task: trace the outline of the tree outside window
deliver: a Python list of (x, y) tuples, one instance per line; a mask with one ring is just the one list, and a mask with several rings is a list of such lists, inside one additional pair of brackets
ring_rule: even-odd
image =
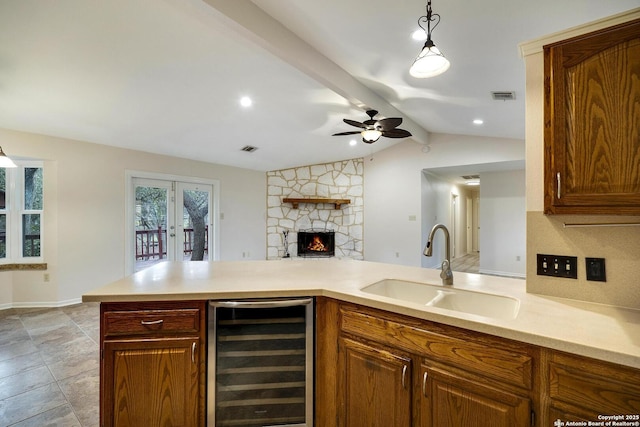
[(0, 168), (0, 260), (15, 262), (25, 258), (38, 258), (42, 256), (42, 227), (43, 203), (43, 167), (32, 165), (9, 169)]

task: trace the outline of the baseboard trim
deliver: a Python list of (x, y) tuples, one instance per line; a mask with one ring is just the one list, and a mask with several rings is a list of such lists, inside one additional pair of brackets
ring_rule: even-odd
[(0, 310), (8, 309), (13, 308), (55, 308), (78, 304), (82, 302), (81, 297), (72, 299), (54, 302), (18, 302), (8, 303), (0, 305)]

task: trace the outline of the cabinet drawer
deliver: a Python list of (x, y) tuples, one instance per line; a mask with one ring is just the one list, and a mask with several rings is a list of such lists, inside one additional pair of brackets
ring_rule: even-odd
[(197, 333), (200, 331), (200, 310), (196, 309), (178, 309), (164, 310), (116, 311), (105, 312), (103, 318), (104, 332), (104, 336), (151, 334)]
[(607, 363), (570, 355), (555, 353), (549, 366), (549, 395), (552, 400), (563, 402), (589, 410), (597, 409), (598, 413), (623, 414), (640, 414), (640, 371), (634, 369), (611, 365)]
[(378, 313), (368, 313), (364, 310), (355, 310), (344, 306), (341, 311), (341, 330), (350, 333), (379, 342), (383, 336), (383, 343), (426, 357), (474, 372), (480, 372), (484, 375), (528, 390), (533, 387), (533, 357), (515, 343), (480, 334), (465, 331), (425, 321), (419, 322), (409, 319), (405, 320), (391, 316), (384, 318)]

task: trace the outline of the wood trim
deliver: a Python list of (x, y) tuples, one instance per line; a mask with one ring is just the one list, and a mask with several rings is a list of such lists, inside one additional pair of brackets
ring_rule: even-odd
[(348, 204), (352, 201), (349, 199), (345, 199), (323, 198), (283, 198), (282, 203), (291, 203), (294, 209), (298, 209), (299, 204), (302, 203), (321, 204), (325, 203), (330, 204), (334, 204), (335, 209), (341, 209), (341, 205)]
[(44, 270), (48, 269), (47, 263), (12, 263), (10, 264), (0, 264), (0, 271), (23, 271)]

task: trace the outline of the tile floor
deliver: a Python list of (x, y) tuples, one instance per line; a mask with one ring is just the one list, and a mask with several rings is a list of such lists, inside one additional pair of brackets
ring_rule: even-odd
[(0, 311), (0, 427), (41, 427), (45, 426), (66, 427), (98, 427), (99, 420), (99, 303), (85, 303), (66, 307), (47, 309), (12, 309)]

